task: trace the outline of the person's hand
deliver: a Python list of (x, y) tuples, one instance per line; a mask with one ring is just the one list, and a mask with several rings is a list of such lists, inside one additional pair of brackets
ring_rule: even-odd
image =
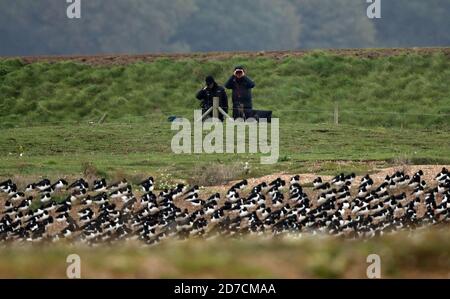
[(234, 76), (237, 78), (241, 78), (245, 76), (245, 71), (242, 69), (236, 69), (234, 72)]

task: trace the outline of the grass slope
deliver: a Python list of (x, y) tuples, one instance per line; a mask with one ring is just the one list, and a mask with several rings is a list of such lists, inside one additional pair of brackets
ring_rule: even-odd
[(175, 60), (164, 58), (147, 63), (139, 62), (127, 65), (109, 66), (95, 66), (70, 62), (47, 63), (43, 62), (27, 64), (20, 60), (0, 60), (0, 108), (1, 126), (6, 127), (21, 124), (48, 122), (76, 122), (100, 118), (104, 112), (108, 112), (108, 121), (122, 121), (145, 115), (161, 121), (169, 115), (192, 115), (192, 109), (198, 106), (194, 94), (202, 86), (204, 77), (209, 74), (215, 75), (219, 82), (225, 82), (234, 65), (241, 64), (246, 66), (251, 77), (256, 81), (257, 87), (254, 91), (256, 108), (276, 110), (275, 115), (290, 121), (306, 123), (317, 123), (330, 122), (333, 116), (334, 102), (339, 101), (341, 123), (360, 126), (394, 126), (430, 128), (435, 127), (448, 127), (450, 110), (450, 61), (446, 55), (438, 51), (429, 55), (410, 54), (391, 56), (368, 57), (343, 56), (322, 52), (313, 52), (300, 57), (286, 55), (285, 58), (232, 56), (225, 59), (204, 60), (187, 58)]
[[(325, 124), (307, 124), (299, 125), (288, 123), (280, 123), (280, 154), (279, 163), (272, 165), (260, 165), (260, 154), (228, 154), (174, 155), (170, 149), (171, 139), (175, 132), (170, 130), (170, 123), (135, 122), (128, 124), (83, 125), (39, 126), (24, 128), (1, 129), (2, 140), (0, 144), (0, 178), (15, 175), (27, 176), (48, 175), (56, 177), (60, 175), (80, 175), (87, 171), (110, 177), (125, 175), (141, 177), (150, 174), (160, 177), (169, 175), (180, 178), (200, 179), (205, 176), (218, 176), (220, 171), (227, 171), (229, 179), (257, 176), (283, 171), (294, 173), (299, 172), (315, 172), (331, 174), (342, 171), (367, 172), (372, 166), (366, 165), (365, 161), (375, 161), (380, 167), (393, 164), (405, 163), (422, 164), (450, 164), (450, 135), (449, 131), (385, 128), (366, 128), (344, 125), (336, 126)], [(243, 172), (244, 162), (250, 162), (250, 170), (247, 174)], [(207, 165), (210, 172), (205, 173)]]

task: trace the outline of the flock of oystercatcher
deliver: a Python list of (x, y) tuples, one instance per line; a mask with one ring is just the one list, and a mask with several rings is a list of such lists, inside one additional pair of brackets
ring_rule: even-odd
[(434, 182), (425, 182), (421, 169), (410, 176), (400, 171), (387, 176), (381, 184), (375, 184), (370, 175), (366, 175), (356, 182), (355, 174), (340, 174), (329, 181), (324, 181), (319, 177), (314, 180), (312, 186), (303, 183), (299, 174), (288, 181), (278, 178), (270, 182), (263, 182), (251, 187), (246, 179), (235, 184), (223, 195), (216, 193), (206, 197), (201, 195), (200, 187), (180, 184), (171, 189), (154, 192), (155, 180), (150, 177), (134, 187), (126, 180), (107, 185), (106, 179), (95, 180), (91, 184), (81, 178), (70, 184), (62, 178), (53, 183), (46, 179), (28, 185), (21, 191), (11, 179), (0, 182), (0, 199), (4, 197), (4, 204), (0, 211), (0, 243), (49, 242), (65, 241), (86, 243), (91, 245), (103, 243), (110, 244), (123, 241), (138, 240), (146, 244), (156, 244), (167, 238), (184, 239), (188, 238), (241, 237), (246, 235), (297, 236), (304, 233), (325, 234), (350, 238), (368, 238), (393, 232), (447, 224), (450, 220), (450, 172), (444, 167), (434, 178)]

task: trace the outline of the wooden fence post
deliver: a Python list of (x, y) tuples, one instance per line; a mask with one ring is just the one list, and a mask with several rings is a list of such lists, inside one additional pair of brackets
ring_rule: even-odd
[(213, 100), (213, 104), (202, 116), (202, 118), (198, 121), (202, 121), (212, 112), (214, 120), (215, 119), (219, 119), (219, 113), (223, 115), (225, 117), (231, 120), (233, 119), (220, 107), (220, 101), (219, 97), (214, 97)]
[(99, 119), (98, 124), (102, 124), (105, 120), (107, 116), (107, 113), (104, 113), (102, 117)]
[(213, 117), (214, 119), (218, 119), (219, 117), (219, 99), (218, 97), (214, 97), (213, 100)]
[(337, 101), (335, 101), (334, 112), (334, 123), (335, 125), (339, 125), (339, 105)]

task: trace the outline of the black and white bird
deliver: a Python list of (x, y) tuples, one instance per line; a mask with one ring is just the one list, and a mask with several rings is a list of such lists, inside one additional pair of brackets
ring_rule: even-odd
[(436, 175), (435, 179), (440, 183), (444, 182), (448, 177), (449, 179), (450, 174), (448, 169), (444, 167), (445, 168), (442, 168), (441, 172)]
[(245, 189), (248, 185), (248, 181), (245, 179), (241, 181), (232, 186), (231, 189), (241, 190)]
[(330, 185), (334, 185), (338, 187), (342, 187), (345, 184), (346, 180), (344, 173), (341, 173), (333, 178), (330, 183), (332, 184)]
[(87, 189), (89, 188), (89, 185), (82, 177), (71, 184), (66, 188), (69, 190), (73, 190), (75, 191)]
[(113, 192), (119, 189), (120, 189), (124, 188), (128, 186), (128, 181), (125, 179), (120, 180), (122, 181), (116, 182), (108, 186), (107, 189), (108, 191)]
[(46, 179), (44, 179), (35, 184), (35, 187), (40, 191), (42, 191), (50, 187), (51, 185), (51, 184), (50, 180)]
[(107, 189), (107, 183), (105, 178), (100, 178), (102, 179), (95, 180), (93, 184), (92, 190), (95, 192), (105, 192)]
[(150, 177), (140, 183), (139, 186), (141, 186), (143, 192), (149, 193), (147, 192), (152, 192), (154, 189), (154, 178), (152, 177)]
[(300, 175), (297, 175), (293, 177), (290, 179), (290, 185), (299, 184), (300, 184)]
[(188, 198), (194, 195), (198, 195), (199, 191), (199, 187), (200, 186), (196, 185), (194, 186), (190, 189), (184, 193), (184, 195), (187, 199)]

